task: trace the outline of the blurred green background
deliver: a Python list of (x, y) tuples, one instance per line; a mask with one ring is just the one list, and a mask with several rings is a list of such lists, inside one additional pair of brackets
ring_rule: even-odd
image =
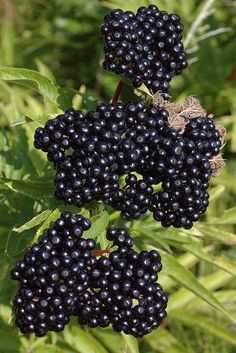
[[(163, 0), (157, 1), (131, 0), (127, 1), (119, 0), (108, 1), (88, 0), (0, 0), (0, 208), (0, 353), (78, 353), (167, 353), (236, 353), (236, 249), (236, 182), (236, 0)], [(175, 100), (180, 100), (192, 95), (198, 97), (209, 113), (213, 113), (216, 120), (225, 126), (228, 132), (224, 151), (227, 167), (221, 176), (211, 181), (211, 203), (205, 218), (190, 231), (163, 229), (149, 216), (130, 224), (119, 220), (118, 214), (105, 210), (102, 205), (94, 205), (92, 219), (94, 236), (102, 248), (107, 245), (103, 234), (108, 224), (126, 224), (134, 236), (137, 249), (158, 248), (161, 252), (164, 264), (160, 281), (169, 294), (168, 318), (162, 327), (138, 342), (131, 337), (115, 333), (110, 329), (82, 329), (73, 320), (62, 334), (49, 334), (43, 338), (25, 337), (19, 334), (14, 326), (11, 313), (11, 299), (16, 289), (15, 285), (9, 278), (9, 270), (22, 255), (29, 244), (38, 238), (52, 221), (56, 218), (64, 206), (52, 199), (52, 170), (44, 155), (33, 149), (33, 134), (36, 127), (50, 116), (60, 112), (60, 105), (52, 99), (54, 90), (62, 86), (73, 100), (73, 107), (85, 110), (92, 109), (98, 101), (109, 102), (120, 78), (102, 69), (103, 45), (99, 30), (104, 15), (112, 8), (120, 8), (134, 11), (140, 6), (154, 3), (164, 10), (179, 13), (185, 26), (184, 38), (189, 54), (190, 65), (184, 73), (172, 81), (171, 97)], [(25, 71), (11, 71), (4, 66), (32, 69), (47, 77), (49, 82), (39, 75), (33, 78)], [(126, 85), (121, 98), (125, 102), (135, 98), (132, 88)], [(88, 209), (81, 209), (84, 215), (89, 216)]]

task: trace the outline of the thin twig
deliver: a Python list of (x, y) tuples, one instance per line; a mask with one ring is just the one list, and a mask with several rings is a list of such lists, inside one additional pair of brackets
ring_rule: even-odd
[(201, 25), (205, 18), (207, 18), (211, 13), (211, 7), (215, 0), (207, 0), (205, 4), (197, 17), (193, 23), (186, 37), (184, 44), (184, 45), (186, 49), (191, 42), (193, 37), (198, 29)]

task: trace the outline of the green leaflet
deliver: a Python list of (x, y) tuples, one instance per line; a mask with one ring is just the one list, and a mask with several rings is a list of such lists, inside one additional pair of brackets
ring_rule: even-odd
[[(194, 300), (202, 299), (199, 295), (197, 298), (193, 291), (188, 291), (190, 290), (184, 288), (180, 288), (179, 290), (170, 295), (168, 305), (168, 309), (171, 314), (172, 309), (173, 311), (182, 307), (186, 307), (194, 302), (196, 301)], [(218, 271), (214, 272), (209, 275), (204, 277), (200, 279), (199, 280), (200, 285), (204, 286), (208, 291), (213, 292), (217, 289), (222, 287), (229, 283), (233, 276), (229, 274), (222, 270)], [(207, 301), (204, 302), (207, 303)]]
[(198, 327), (199, 328), (205, 332), (207, 332), (216, 336), (219, 338), (224, 340), (236, 346), (236, 340), (235, 331), (229, 328), (227, 328), (225, 323), (221, 321), (216, 321), (215, 319), (205, 315), (194, 312), (183, 310), (179, 311), (176, 311), (172, 312), (171, 317), (172, 320), (177, 320), (188, 326)]
[(138, 344), (137, 339), (130, 335), (125, 335), (127, 334), (122, 333), (122, 335), (126, 343), (128, 349), (127, 352), (132, 353), (139, 353), (139, 348)]
[(150, 335), (144, 336), (144, 340), (152, 347), (159, 352), (164, 353), (168, 352), (169, 353), (189, 353), (183, 345), (179, 342), (177, 338), (171, 334), (168, 330), (161, 328), (160, 327), (157, 331), (153, 331)]
[(108, 352), (99, 341), (88, 332), (82, 329), (78, 326), (73, 326), (71, 329), (67, 326), (63, 332), (63, 336), (64, 340), (68, 345), (70, 347), (77, 352), (82, 353), (108, 353)]
[(90, 229), (84, 233), (83, 237), (86, 238), (95, 238), (101, 235), (106, 229), (108, 225), (109, 221), (108, 212), (104, 210), (105, 211), (103, 211), (97, 215), (93, 216), (90, 220), (91, 220), (92, 224)]
[(223, 313), (233, 321), (234, 320), (227, 311), (209, 290), (205, 287), (195, 278), (191, 272), (180, 264), (174, 257), (169, 254), (161, 252), (162, 256), (163, 268), (163, 273), (169, 276), (185, 287), (199, 297), (214, 307), (218, 310)]
[(218, 266), (218, 267), (223, 269), (233, 275), (236, 276), (236, 262), (226, 257), (220, 256), (213, 256), (210, 254), (206, 253), (199, 247), (191, 245), (184, 245), (184, 248), (193, 254), (197, 257), (205, 261), (213, 264), (214, 265)]
[(17, 180), (2, 178), (0, 178), (0, 188), (7, 189), (11, 190), (12, 191), (29, 197), (37, 200), (48, 199), (52, 198), (53, 190), (52, 186), (50, 184), (43, 182), (39, 181), (21, 180)]
[(28, 230), (37, 226), (47, 219), (50, 215), (52, 212), (52, 210), (45, 210), (31, 219), (31, 220), (27, 222), (23, 225), (17, 228), (18, 227), (13, 228), (13, 232), (14, 231), (18, 233), (21, 233), (25, 231), (26, 230)]
[(72, 98), (71, 94), (64, 90), (58, 86), (51, 80), (45, 76), (38, 72), (33, 70), (22, 68), (4, 67), (0, 67), (0, 80), (12, 82), (35, 90), (43, 96), (45, 100), (55, 105), (64, 110), (71, 106)]

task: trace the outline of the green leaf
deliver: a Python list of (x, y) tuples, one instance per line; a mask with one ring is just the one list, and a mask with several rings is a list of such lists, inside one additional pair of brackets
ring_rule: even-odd
[(13, 228), (13, 232), (14, 231), (18, 233), (21, 233), (25, 231), (35, 227), (42, 223), (45, 219), (49, 217), (52, 212), (52, 210), (46, 210), (42, 212), (23, 225), (17, 228)]
[(110, 328), (106, 328), (106, 330), (99, 328), (92, 330), (93, 336), (94, 336), (98, 338), (101, 343), (102, 341), (104, 345), (109, 351), (110, 352), (115, 353), (120, 352), (124, 352), (125, 347), (126, 343), (122, 340), (120, 334), (114, 331)]
[(72, 328), (66, 327), (64, 331), (63, 332), (64, 341), (73, 349), (77, 352), (82, 353), (108, 353), (107, 351), (98, 340), (89, 333), (77, 326), (73, 326)]
[(203, 236), (207, 238), (213, 239), (216, 241), (221, 242), (224, 244), (232, 245), (236, 245), (236, 235), (233, 233), (223, 230), (218, 227), (214, 227), (214, 226), (201, 223), (198, 223), (195, 227), (197, 230), (201, 232), (202, 236)]
[[(202, 299), (200, 296), (197, 298), (193, 291), (190, 291), (184, 288), (180, 288), (179, 290), (174, 292), (170, 295), (168, 303), (168, 312), (171, 313), (171, 311), (181, 308), (186, 308), (188, 304), (189, 305), (193, 305), (193, 302), (198, 301), (199, 301), (199, 297), (202, 301)], [(204, 277), (199, 280), (199, 283), (206, 288), (207, 288), (207, 290), (212, 292), (217, 289), (229, 283), (232, 279), (232, 275), (229, 274), (222, 270), (221, 270), (214, 272), (209, 275)]]
[(20, 343), (19, 339), (16, 334), (16, 332), (10, 333), (12, 332), (7, 332), (5, 329), (4, 331), (0, 331), (0, 352), (3, 353), (15, 353), (19, 352), (20, 348)]
[(35, 236), (33, 240), (33, 243), (37, 241), (41, 235), (43, 235), (45, 231), (49, 228), (52, 222), (53, 222), (60, 217), (61, 211), (58, 207), (57, 209), (56, 209), (50, 213), (50, 214), (45, 220), (42, 225), (41, 225), (37, 231)]
[(52, 185), (49, 184), (44, 182), (37, 181), (21, 180), (17, 180), (2, 178), (0, 178), (0, 188), (5, 186), (5, 189), (8, 189), (15, 192), (29, 197), (35, 199), (39, 200), (52, 198), (53, 190)]
[(219, 185), (211, 189), (210, 190), (209, 195), (210, 193), (210, 201), (214, 201), (220, 198), (223, 193), (224, 193), (226, 188), (225, 187), (224, 185)]
[(98, 240), (100, 244), (101, 249), (107, 249), (107, 248), (109, 245), (110, 244), (106, 237), (106, 232), (105, 230), (99, 235)]
[(15, 83), (35, 90), (43, 96), (46, 101), (56, 105), (63, 110), (67, 109), (71, 106), (72, 98), (70, 94), (62, 89), (58, 86), (51, 80), (45, 76), (36, 71), (28, 69), (22, 68), (4, 67), (0, 67), (0, 79), (6, 81)]
[(62, 350), (61, 348), (54, 345), (46, 344), (44, 344), (44, 345), (36, 347), (37, 348), (34, 348), (33, 352), (36, 353), (46, 353), (44, 352), (53, 353), (63, 353), (65, 352), (63, 348)]
[(109, 221), (109, 219), (108, 212), (104, 210), (101, 213), (95, 216), (94, 216), (90, 219), (92, 224), (90, 229), (84, 233), (84, 238), (96, 238), (102, 234), (107, 228)]
[(236, 224), (236, 207), (234, 207), (229, 209), (228, 209), (224, 211), (223, 215), (217, 218), (212, 219), (210, 222), (210, 223), (215, 224)]
[(199, 247), (191, 245), (184, 245), (184, 248), (195, 255), (197, 257), (203, 260), (221, 268), (235, 276), (236, 276), (236, 262), (226, 257), (213, 256), (211, 255), (212, 254), (206, 253)]
[(3, 321), (7, 324), (9, 324), (9, 323), (11, 319), (12, 313), (12, 311), (10, 307), (3, 304), (0, 304), (0, 316)]
[(166, 329), (159, 328), (158, 331), (154, 331), (150, 334), (146, 336), (144, 336), (144, 340), (153, 348), (159, 352), (164, 353), (189, 353), (184, 345), (183, 345), (178, 341), (176, 337), (172, 335), (169, 331), (165, 330)]
[(137, 339), (130, 335), (126, 335), (125, 333), (122, 333), (122, 335), (126, 343), (128, 350), (129, 353), (139, 353), (139, 348), (138, 344)]
[(235, 321), (226, 310), (210, 291), (201, 284), (193, 275), (190, 271), (182, 266), (174, 257), (169, 254), (161, 252), (162, 256), (163, 268), (163, 273), (169, 276), (185, 287), (199, 297), (214, 307), (218, 310), (223, 313), (233, 321)]
[(215, 319), (211, 319), (210, 317), (194, 312), (183, 310), (179, 311), (176, 311), (172, 312), (171, 316), (171, 320), (177, 320), (188, 326), (192, 326), (195, 328), (197, 327), (201, 329), (205, 333), (207, 332), (221, 339), (234, 345), (236, 345), (236, 340), (235, 331), (230, 329), (226, 327), (225, 323), (220, 320), (216, 321)]
[(31, 122), (33, 121), (42, 126), (45, 125), (45, 124), (49, 119), (53, 119), (55, 116), (55, 114), (49, 114), (45, 113), (40, 115), (36, 115), (26, 116), (25, 118), (25, 122)]

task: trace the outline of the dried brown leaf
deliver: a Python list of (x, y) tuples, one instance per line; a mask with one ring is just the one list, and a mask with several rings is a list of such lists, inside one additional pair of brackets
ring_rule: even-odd
[(225, 161), (222, 156), (221, 154), (214, 157), (213, 158), (210, 162), (212, 171), (212, 176), (216, 177), (220, 175), (226, 165)]

